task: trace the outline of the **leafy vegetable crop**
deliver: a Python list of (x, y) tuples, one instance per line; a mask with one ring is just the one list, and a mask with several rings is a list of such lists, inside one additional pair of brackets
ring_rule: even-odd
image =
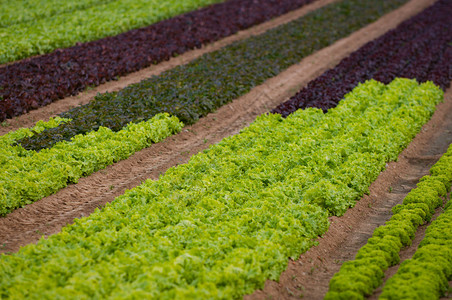
[(7, 27), (16, 24), (29, 22), (39, 20), (61, 14), (68, 13), (89, 8), (116, 1), (118, 0), (67, 0), (63, 1), (55, 0), (17, 0), (13, 1), (4, 1), (0, 2), (0, 28)]
[[(240, 30), (248, 28), (299, 7), (314, 0), (230, 0), (160, 22), (147, 27), (127, 32), (116, 36), (74, 46), (0, 68), (0, 96), (4, 99), (0, 104), (0, 120), (19, 115), (67, 96), (76, 94), (88, 87), (95, 86), (118, 77), (141, 69), (197, 47), (233, 34)], [(172, 1), (142, 1), (133, 0), (132, 10), (139, 9), (142, 4), (152, 7), (166, 17), (203, 5), (219, 1), (220, 0)], [(116, 13), (112, 16), (108, 15), (110, 21), (129, 28), (124, 16)], [(72, 32), (63, 40), (66, 46), (74, 44)], [(110, 13), (118, 5), (104, 4), (102, 9), (109, 8), (105, 11)], [(18, 51), (16, 47), (4, 47), (2, 51)], [(143, 13), (148, 14), (156, 13), (151, 9), (145, 9)], [(162, 16), (157, 18), (151, 15), (151, 21), (161, 20)], [(130, 14), (130, 18), (137, 18), (136, 12)], [(115, 4), (125, 2), (116, 0)], [(43, 42), (52, 42), (47, 38)], [(82, 29), (79, 34), (86, 34)], [(122, 22), (117, 23), (119, 17)], [(14, 2), (16, 9), (18, 3)]]
[(240, 41), (212, 53), (208, 53), (186, 65), (180, 66), (136, 84), (130, 86), (116, 93), (107, 93), (99, 95), (89, 104), (75, 108), (60, 115), (73, 120), (71, 121), (18, 142), (26, 149), (38, 150), (51, 147), (55, 143), (62, 140), (69, 140), (74, 135), (95, 130), (101, 125), (117, 131), (130, 122), (146, 120), (159, 113), (166, 112), (177, 117), (186, 124), (190, 124), (221, 106), (248, 92), (254, 87), (262, 83), (317, 50), (327, 46), (376, 19), (386, 12), (406, 2), (406, 0), (378, 1), (365, 2), (358, 0), (345, 0), (321, 8), (299, 19), (268, 31), (264, 34)]
[(312, 81), (308, 85), (287, 101), (281, 104), (271, 111), (285, 116), (300, 108), (317, 107), (326, 110), (337, 105), (339, 101), (359, 83), (373, 78), (381, 82), (388, 83), (397, 77), (411, 78), (423, 82), (430, 80), (445, 90), (449, 85), (452, 78), (452, 17), (452, 1), (441, 0), (419, 14), (404, 22), (394, 29), (379, 38), (368, 43), (343, 60), (336, 66)]
[(335, 108), (325, 114), (318, 109), (299, 110), (284, 120), (278, 113), (260, 116), (251, 126), (192, 157), (189, 163), (171, 168), (157, 181), (148, 180), (140, 186), (129, 191), (101, 210), (66, 227), (60, 233), (23, 248), (16, 254), (0, 256), (0, 297), (5, 298), (50, 298), (61, 297), (94, 298), (118, 297), (173, 299), (239, 298), (263, 285), (267, 278), (278, 279), (280, 272), (287, 266), (287, 257), (296, 257), (315, 243), (313, 239), (327, 230), (329, 214), (340, 215), (360, 197), (385, 166), (386, 161), (396, 159), (398, 154), (410, 141), (430, 117), (444, 93), (431, 83), (418, 85), (414, 80), (398, 79), (386, 86), (375, 81), (370, 81), (357, 87)]
[[(72, 5), (75, 9), (70, 9), (71, 4), (63, 4), (67, 1), (59, 1), (57, 5), (54, 0), (50, 0), (47, 4), (45, 0), (42, 6), (31, 9), (40, 12), (46, 6), (58, 6), (63, 3), (61, 8), (57, 9), (57, 13), (51, 14), (52, 9), (46, 10), (49, 16), (45, 17), (46, 13), (41, 14), (41, 18), (32, 18), (28, 21), (12, 24), (6, 27), (0, 27), (0, 63), (10, 62), (35, 55), (48, 53), (58, 48), (63, 48), (76, 45), (76, 43), (92, 41), (101, 38), (118, 34), (132, 29), (141, 27), (217, 2), (222, 0), (168, 0), (164, 1), (150, 0), (130, 0), (102, 1), (93, 5)], [(13, 1), (16, 5), (16, 15), (20, 14), (17, 1)], [(11, 5), (0, 3), (0, 10), (5, 5), (7, 9)], [(29, 11), (26, 9), (23, 13), (26, 19)]]
[[(422, 177), (416, 188), (406, 196), (401, 205), (396, 205), (393, 209), (394, 214), (386, 224), (377, 228), (367, 243), (358, 252), (354, 260), (345, 262), (338, 273), (334, 275), (330, 282), (330, 288), (325, 299), (364, 299), (364, 295), (370, 295), (377, 287), (381, 285), (385, 269), (400, 262), (399, 253), (401, 248), (410, 244), (419, 225), (429, 221), (436, 208), (444, 203), (440, 197), (445, 197), (452, 184), (452, 145), (438, 162), (430, 170), (431, 175)], [(386, 299), (437, 299), (448, 283), (446, 279), (451, 280), (452, 270), (452, 255), (450, 227), (451, 217), (450, 212), (439, 220), (447, 220), (432, 223), (421, 246), (429, 244), (433, 245), (421, 249), (413, 258), (413, 262), (403, 262), (399, 270), (400, 274), (388, 280), (381, 298)], [(442, 225), (448, 222), (449, 227)], [(444, 243), (443, 247), (436, 245)], [(437, 262), (441, 261), (441, 267)]]
[(22, 130), (0, 137), (0, 215), (4, 215), (13, 210), (52, 194), (71, 183), (76, 183), (81, 178), (116, 162), (127, 158), (134, 153), (175, 133), (180, 131), (183, 125), (176, 117), (171, 117), (166, 114), (158, 114), (148, 121), (144, 121), (136, 124), (130, 124), (118, 132), (114, 132), (107, 128), (101, 127), (96, 131), (83, 135), (77, 135), (69, 142), (65, 141), (57, 144), (53, 147), (39, 152), (25, 150), (19, 146), (9, 146), (16, 138), (24, 136), (31, 136), (38, 133), (46, 128), (51, 128), (68, 121), (67, 119), (58, 119), (45, 123), (38, 123), (33, 130)]
[[(380, 299), (439, 299), (449, 288), (449, 282), (452, 278), (452, 215), (451, 202), (449, 202), (448, 207), (432, 224), (428, 226), (425, 236), (412, 258), (404, 261), (394, 276), (388, 279), (384, 287)], [(448, 152), (448, 165), (452, 164), (452, 146)]]

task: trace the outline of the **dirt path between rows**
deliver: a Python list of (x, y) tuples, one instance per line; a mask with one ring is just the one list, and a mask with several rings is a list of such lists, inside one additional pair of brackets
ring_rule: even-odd
[[(391, 217), (391, 208), (395, 205), (401, 203), (406, 194), (413, 188), (422, 176), (427, 175), (430, 168), (446, 151), (452, 141), (452, 90), (450, 88), (445, 95), (445, 101), (438, 106), (436, 111), (432, 118), (404, 151), (400, 154), (397, 162), (390, 162), (370, 188), (370, 194), (361, 199), (354, 208), (350, 209), (341, 217), (330, 217), (331, 224), (329, 230), (319, 241), (319, 245), (310, 249), (296, 261), (289, 261), (288, 268), (282, 275), (279, 283), (272, 281), (267, 281), (263, 291), (258, 291), (244, 299), (300, 299), (301, 294), (306, 299), (322, 299), (328, 290), (328, 285), (331, 278), (338, 271), (343, 262), (354, 259), (357, 252), (367, 241), (371, 236), (375, 228), (381, 225)], [(402, 250), (402, 259), (411, 257), (417, 246)], [(422, 238), (422, 230), (426, 230), (422, 227), (415, 242), (419, 243)]]
[(47, 120), (51, 117), (55, 116), (59, 113), (64, 112), (74, 107), (88, 103), (99, 93), (118, 91), (132, 84), (137, 83), (154, 75), (158, 75), (165, 71), (173, 68), (176, 66), (186, 64), (206, 53), (215, 51), (236, 41), (245, 39), (251, 36), (261, 34), (270, 29), (297, 19), (321, 7), (339, 0), (318, 0), (301, 8), (288, 13), (269, 21), (239, 32), (231, 36), (205, 46), (199, 49), (192, 50), (171, 59), (130, 74), (122, 77), (117, 81), (111, 81), (74, 96), (59, 100), (48, 105), (13, 119), (6, 120), (8, 126), (0, 127), (0, 135), (19, 128), (33, 126), (38, 120)]
[(276, 77), (255, 88), (249, 93), (203, 118), (194, 125), (185, 127), (181, 133), (136, 153), (128, 159), (79, 180), (77, 184), (71, 185), (55, 194), (15, 211), (0, 219), (0, 252), (17, 251), (20, 246), (36, 242), (41, 237), (59, 232), (63, 226), (72, 222), (76, 218), (89, 215), (98, 207), (102, 206), (148, 178), (156, 179), (170, 167), (187, 162), (189, 157), (226, 137), (237, 133), (244, 127), (250, 124), (257, 116), (270, 110), (291, 96), (303, 86), (329, 68), (333, 67), (343, 58), (369, 41), (374, 39), (434, 2), (434, 0), (412, 0), (407, 4), (370, 25), (306, 58), (300, 63), (289, 68)]

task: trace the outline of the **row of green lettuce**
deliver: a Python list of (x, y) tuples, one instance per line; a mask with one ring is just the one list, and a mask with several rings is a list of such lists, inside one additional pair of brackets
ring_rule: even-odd
[(296, 257), (316, 243), (315, 239), (329, 228), (329, 215), (341, 215), (363, 195), (388, 162), (397, 159), (398, 155), (428, 120), (443, 97), (443, 92), (432, 83), (418, 84), (415, 80), (397, 79), (387, 85), (372, 80), (358, 86), (336, 107), (324, 114), (320, 109), (311, 108), (297, 111), (284, 119), (278, 114), (266, 114), (257, 118), (249, 127), (192, 157), (188, 163), (171, 168), (156, 181), (150, 180), (124, 194), (91, 215), (63, 228), (61, 233), (42, 239), (36, 244), (25, 246), (18, 253), (0, 256), (0, 297), (7, 299), (87, 298), (235, 299), (262, 287), (266, 279), (277, 279), (286, 266), (288, 257)]
[(25, 136), (31, 136), (46, 129), (71, 120), (60, 118), (52, 119), (48, 122), (39, 122), (33, 129), (22, 129), (0, 137), (0, 215), (4, 215), (13, 210), (52, 194), (71, 183), (76, 183), (79, 179), (116, 162), (127, 158), (136, 152), (180, 131), (183, 125), (176, 117), (172, 117), (164, 113), (156, 116), (149, 120), (138, 123), (131, 123), (118, 132), (114, 132), (108, 128), (103, 127), (84, 135), (77, 135), (69, 142), (60, 142), (50, 149), (45, 149), (39, 152), (26, 150), (19, 146), (10, 146), (14, 141)]
[(81, 10), (107, 3), (113, 2), (119, 0), (67, 0), (63, 1), (57, 0), (17, 0), (13, 1), (0, 1), (0, 27), (7, 27), (16, 24), (38, 20), (51, 17), (59, 14)]
[[(32, 19), (26, 22), (12, 24), (6, 27), (0, 28), (0, 64), (17, 60), (34, 55), (48, 53), (56, 49), (72, 46), (79, 42), (87, 42), (114, 35), (136, 28), (142, 27), (214, 3), (221, 2), (221, 0), (168, 0), (164, 1), (152, 0), (115, 0), (87, 6), (76, 10), (62, 11), (51, 16), (38, 19)], [(45, 7), (55, 5), (54, 1), (50, 1), (48, 5), (44, 3)], [(16, 14), (22, 11), (16, 7)], [(4, 4), (0, 4), (0, 9), (7, 3)]]
[[(452, 279), (452, 203), (449, 201), (444, 212), (428, 227), (424, 238), (412, 258), (403, 262), (395, 275), (388, 280), (383, 289), (380, 299), (438, 299), (446, 293), (450, 288), (449, 283)], [(449, 160), (449, 167), (452, 162)]]
[[(389, 267), (398, 264), (400, 260), (399, 253), (402, 247), (410, 245), (419, 225), (429, 221), (436, 208), (443, 204), (441, 197), (446, 197), (452, 183), (452, 146), (430, 170), (430, 175), (423, 177), (417, 185), (404, 199), (402, 204), (396, 205), (393, 209), (393, 215), (389, 221), (375, 230), (372, 237), (368, 241), (357, 253), (355, 259), (344, 263), (339, 272), (334, 275), (330, 282), (330, 288), (324, 299), (362, 299), (366, 296), (371, 295), (376, 288), (382, 284), (385, 270)], [(449, 226), (436, 225), (429, 230), (423, 245), (432, 244), (432, 246), (423, 247), (414, 257), (413, 261), (403, 263), (394, 279), (390, 279), (385, 286), (381, 295), (381, 299), (436, 299), (447, 290), (448, 280), (452, 280), (452, 250), (450, 224), (450, 212), (440, 219), (445, 219)], [(446, 242), (441, 246), (436, 245), (435, 238)]]

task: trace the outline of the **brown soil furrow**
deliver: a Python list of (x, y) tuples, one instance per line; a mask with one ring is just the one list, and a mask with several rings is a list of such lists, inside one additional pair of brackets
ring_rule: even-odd
[[(328, 285), (331, 278), (340, 268), (342, 262), (352, 260), (358, 251), (367, 241), (376, 227), (384, 224), (391, 216), (391, 208), (396, 204), (401, 202), (406, 195), (416, 184), (421, 177), (427, 174), (430, 168), (441, 156), (452, 142), (452, 118), (449, 117), (452, 112), (452, 88), (445, 93), (445, 102), (438, 105), (437, 110), (430, 121), (426, 124), (405, 150), (400, 154), (397, 162), (388, 163), (386, 170), (382, 172), (370, 188), (370, 193), (357, 202), (356, 206), (350, 209), (341, 217), (330, 217), (331, 224), (329, 230), (319, 241), (319, 245), (312, 248), (301, 256), (297, 261), (289, 261), (288, 268), (282, 275), (279, 282), (267, 281), (263, 291), (257, 291), (245, 299), (299, 299), (300, 294), (306, 299), (322, 299), (328, 290)], [(407, 250), (407, 256), (411, 250)]]
[(0, 252), (17, 251), (20, 246), (36, 242), (42, 235), (46, 236), (60, 231), (62, 227), (79, 217), (89, 215), (95, 208), (110, 202), (126, 190), (138, 185), (147, 178), (157, 179), (168, 167), (187, 162), (190, 156), (202, 150), (228, 136), (238, 133), (240, 129), (248, 125), (259, 115), (268, 111), (291, 96), (303, 86), (313, 79), (367, 42), (374, 39), (434, 2), (434, 0), (412, 0), (407, 4), (370, 25), (306, 58), (302, 62), (291, 67), (274, 78), (255, 88), (249, 93), (203, 118), (193, 125), (185, 127), (181, 133), (136, 153), (128, 159), (79, 180), (79, 183), (69, 186), (53, 195), (17, 210), (0, 219)]
[(280, 25), (285, 24), (321, 7), (339, 0), (318, 0), (303, 7), (269, 21), (239, 32), (231, 36), (205, 46), (199, 49), (192, 50), (171, 59), (130, 74), (122, 77), (117, 81), (110, 81), (97, 87), (88, 90), (75, 96), (67, 97), (13, 119), (6, 120), (8, 126), (0, 127), (0, 135), (19, 128), (33, 126), (38, 120), (46, 120), (74, 107), (88, 103), (99, 93), (111, 92), (120, 90), (130, 85), (141, 81), (154, 75), (158, 75), (179, 65), (186, 64), (206, 53), (215, 51), (224, 47), (236, 41), (245, 39), (251, 36), (261, 34)]
[(389, 268), (385, 272), (385, 277), (383, 281), (383, 285), (376, 289), (372, 295), (367, 298), (373, 300), (377, 300), (381, 293), (385, 283), (391, 277), (395, 274), (399, 268), (401, 263), (407, 259), (411, 259), (418, 247), (421, 242), (424, 238), (427, 227), (443, 212), (443, 207), (441, 207), (436, 209), (435, 213), (432, 217), (431, 221), (429, 223), (419, 226), (414, 239), (413, 240), (411, 245), (402, 249), (399, 254), (400, 258), (400, 263), (396, 265)]

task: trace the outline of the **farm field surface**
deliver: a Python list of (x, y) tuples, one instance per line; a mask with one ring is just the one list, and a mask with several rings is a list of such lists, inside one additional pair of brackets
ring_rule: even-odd
[[(452, 2), (445, 0), (399, 0), (366, 2), (355, 0), (281, 1), (265, 0), (230, 0), (179, 16), (176, 10), (174, 20), (210, 12), (214, 17), (236, 7), (239, 23), (212, 38), (186, 45), (157, 59), (126, 70), (124, 78), (105, 77), (85, 92), (64, 92), (54, 99), (44, 95), (55, 88), (24, 79), (14, 92), (29, 97), (40, 93), (41, 100), (1, 99), (0, 112), (5, 118), (0, 129), (0, 298), (60, 298), (253, 299), (392, 299), (405, 298), (436, 299), (451, 296), (452, 262), (449, 191), (452, 184), (451, 152), (452, 74)], [(29, 22), (32, 14), (46, 19), (97, 6), (97, 1), (70, 2), (54, 10), (44, 11), (31, 0), (22, 20), (4, 19), (4, 28)], [(46, 55), (0, 66), (0, 73), (16, 65), (25, 65)], [(131, 52), (116, 64), (121, 68), (138, 57)], [(88, 65), (109, 68), (99, 57), (92, 56)], [(71, 83), (71, 71), (59, 74), (62, 81)], [(169, 31), (176, 26), (171, 19), (163, 22)], [(72, 57), (69, 48), (54, 51)], [(168, 46), (179, 37), (167, 35)], [(200, 22), (195, 33), (211, 23)], [(131, 39), (123, 45), (134, 48)], [(34, 100), (42, 104), (27, 107)], [(196, 34), (182, 39), (192, 41)]]
[[(124, 159), (135, 151), (129, 150), (118, 153), (113, 150), (125, 148), (142, 149), (129, 144), (136, 143), (126, 125), (130, 123), (149, 122), (162, 113), (167, 113), (186, 124), (191, 124), (215, 109), (246, 93), (255, 86), (270, 78), (315, 50), (327, 45), (362, 25), (378, 11), (392, 6), (378, 2), (373, 5), (364, 6), (358, 1), (347, 0), (343, 2), (330, 4), (289, 23), (279, 26), (260, 35), (229, 45), (222, 49), (204, 55), (185, 65), (174, 68), (161, 74), (127, 87), (117, 92), (98, 95), (89, 103), (59, 114), (65, 120), (38, 132), (34, 131), (21, 135), (16, 132), (10, 132), (6, 138), (11, 147), (4, 146), (3, 157), (14, 158), (14, 162), (4, 167), (4, 172), (11, 175), (3, 184), (5, 190), (2, 194), (3, 209), (0, 213), (5, 215), (10, 210), (23, 206), (52, 193), (69, 183), (76, 182), (79, 178), (119, 160)], [(145, 136), (156, 141), (173, 133), (179, 128), (174, 121), (169, 121), (168, 125), (160, 126), (152, 126), (146, 130)], [(133, 139), (127, 143), (101, 146), (104, 141), (112, 139), (123, 140), (124, 133)], [(354, 15), (354, 25), (350, 25), (350, 15)], [(118, 132), (121, 138), (113, 138), (114, 132)], [(338, 30), (332, 33), (328, 30), (334, 26)], [(270, 43), (266, 52), (260, 50)], [(331, 20), (336, 16), (335, 23)]]
[(26, 0), (6, 2), (2, 3), (0, 30), (0, 43), (2, 47), (0, 54), (0, 63), (11, 62), (34, 55), (47, 53), (59, 48), (72, 46), (77, 43), (95, 40), (154, 23), (182, 13), (220, 1), (199, 1), (195, 0), (181, 1), (168, 1), (162, 2), (150, 0), (131, 1), (127, 0), (99, 1), (69, 1), (61, 3), (54, 1), (31, 1)]
[[(313, 0), (251, 2), (247, 0), (231, 0), (165, 20), (140, 29), (129, 31), (119, 35), (77, 45), (6, 66), (0, 70), (0, 95), (5, 101), (1, 102), (0, 121), (16, 116), (45, 105), (65, 96), (74, 95), (86, 89), (141, 69), (181, 54), (189, 50), (231, 35), (238, 31), (280, 15), (310, 2)], [(169, 17), (177, 13), (184, 6), (190, 7), (198, 1), (167, 2), (164, 7), (154, 1), (152, 5), (145, 0), (141, 5), (160, 10)], [(76, 22), (75, 26), (80, 34), (93, 31), (92, 29), (81, 26)], [(229, 16), (242, 15), (247, 17), (235, 18)], [(156, 17), (151, 8), (151, 20)], [(128, 11), (125, 16), (137, 14)], [(140, 3), (135, 1), (140, 11)], [(5, 49), (15, 49), (3, 45)], [(67, 30), (63, 23), (60, 27)], [(42, 37), (37, 41), (42, 43)]]

